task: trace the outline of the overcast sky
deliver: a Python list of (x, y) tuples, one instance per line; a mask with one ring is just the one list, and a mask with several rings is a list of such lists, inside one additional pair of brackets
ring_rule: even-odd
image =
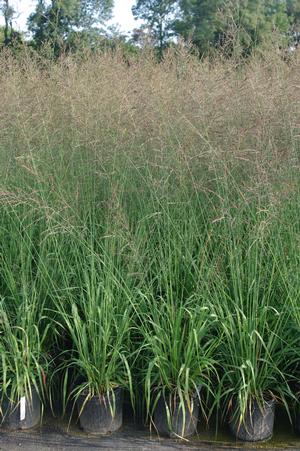
[[(131, 10), (131, 8), (135, 2), (134, 0), (115, 0), (115, 4), (114, 15), (112, 22), (114, 24), (120, 24), (120, 30), (124, 32), (129, 32), (138, 25), (138, 22), (134, 20)], [(17, 16), (14, 22), (14, 27), (18, 30), (25, 30), (27, 18), (34, 8), (37, 2), (33, 0), (11, 0), (11, 4), (15, 9), (17, 13)], [(4, 23), (2, 16), (0, 19), (0, 24)]]

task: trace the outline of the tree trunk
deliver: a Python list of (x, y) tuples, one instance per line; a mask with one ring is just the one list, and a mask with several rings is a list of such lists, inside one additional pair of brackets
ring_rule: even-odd
[(162, 59), (163, 53), (164, 40), (163, 25), (162, 21), (161, 19), (159, 26), (159, 55), (160, 59)]
[(6, 45), (6, 46), (10, 43), (9, 34), (9, 0), (4, 0), (4, 17), (5, 21), (4, 34), (4, 45)]

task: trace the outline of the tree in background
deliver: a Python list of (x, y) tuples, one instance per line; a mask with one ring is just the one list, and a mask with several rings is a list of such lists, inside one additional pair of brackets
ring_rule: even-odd
[(291, 40), (293, 44), (299, 45), (300, 43), (300, 1), (298, 0), (287, 0), (287, 12), (290, 20), (291, 26)]
[(124, 57), (136, 54), (137, 48), (132, 42), (128, 41), (127, 35), (122, 33), (117, 27), (109, 27), (104, 32), (98, 28), (94, 27), (87, 30), (83, 30), (71, 31), (68, 37), (68, 50), (72, 52), (85, 52), (87, 49), (92, 52), (102, 50), (108, 50), (106, 49), (114, 50), (118, 49), (122, 50)]
[(131, 41), (133, 45), (135, 45), (139, 48), (152, 47), (155, 45), (154, 38), (152, 31), (150, 26), (144, 24), (139, 27), (132, 30), (131, 37), (130, 43)]
[(233, 51), (233, 47), (240, 49), (242, 53), (246, 54), (250, 52), (252, 48), (271, 38), (273, 32), (276, 30), (280, 33), (287, 34), (290, 27), (286, 0), (180, 0), (181, 18), (174, 22), (174, 27), (177, 33), (187, 39), (190, 39), (199, 49), (201, 53), (205, 53), (212, 48), (227, 46)]
[(222, 27), (223, 32), (226, 38), (228, 31), (233, 33), (233, 43), (238, 52), (242, 54), (248, 54), (256, 47), (265, 42), (270, 42), (274, 35), (279, 42), (287, 41), (287, 37), (290, 27), (290, 23), (287, 13), (286, 0), (231, 0), (222, 11), (223, 18)]
[(4, 17), (5, 24), (3, 32), (4, 36), (3, 43), (4, 41), (4, 45), (8, 46), (11, 42), (13, 33), (12, 21), (15, 13), (14, 10), (10, 4), (9, 0), (2, 0), (0, 3), (0, 8), (2, 13)]
[(74, 31), (78, 31), (86, 33), (90, 31), (95, 35), (95, 25), (101, 24), (110, 17), (113, 6), (113, 0), (52, 0), (49, 5), (43, 0), (38, 0), (35, 12), (31, 14), (28, 20), (28, 27), (32, 34), (34, 44), (36, 48), (41, 48), (45, 43), (49, 43), (55, 56), (59, 55), (62, 50), (66, 48), (70, 36), (74, 36)]
[[(142, 19), (150, 29), (154, 44), (158, 47), (160, 55), (161, 56), (163, 51), (173, 33), (172, 27), (178, 4), (178, 0), (137, 0), (136, 4), (132, 9), (133, 15), (137, 18)], [(140, 30), (145, 30), (145, 27)]]
[(295, 28), (300, 31), (300, 1), (298, 0), (287, 0), (287, 12), (290, 18), (291, 18), (291, 22), (294, 24)]
[(193, 42), (193, 44), (197, 46), (201, 53), (206, 52), (212, 44), (214, 44), (221, 30), (221, 26), (220, 19), (218, 15), (218, 12), (223, 4), (223, 0), (180, 0), (181, 18), (174, 21), (174, 28), (178, 35), (182, 36), (184, 38)]
[[(112, 40), (112, 45), (128, 43), (131, 49), (135, 46), (136, 50), (143, 45), (150, 45), (158, 48), (161, 59), (163, 51), (176, 36), (192, 42), (199, 50), (200, 54), (206, 54), (213, 49), (221, 49), (229, 54), (235, 53), (247, 56), (258, 45), (279, 36), (287, 49), (287, 43), (294, 44), (300, 42), (300, 0), (136, 0), (132, 10), (135, 17), (143, 20), (143, 26), (133, 31), (131, 41), (119, 33), (111, 38), (107, 27), (103, 28), (104, 22), (111, 17), (114, 0), (36, 0), (35, 12), (28, 17), (28, 27), (31, 32), (33, 47), (40, 49), (47, 43), (52, 55), (57, 56), (66, 50), (72, 50), (85, 47), (98, 48)], [(0, 12), (4, 17), (5, 23), (2, 42), (10, 46), (16, 35), (12, 27), (14, 12), (10, 0), (0, 0)]]

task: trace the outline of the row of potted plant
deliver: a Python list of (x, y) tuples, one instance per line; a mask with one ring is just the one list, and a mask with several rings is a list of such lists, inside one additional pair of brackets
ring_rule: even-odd
[[(153, 332), (149, 338), (153, 347), (153, 357), (145, 366), (145, 376), (144, 385), (147, 410), (151, 423), (159, 434), (175, 437), (188, 437), (196, 433), (200, 412), (206, 415), (205, 403), (208, 393), (218, 398), (221, 394), (213, 390), (212, 381), (220, 380), (213, 356), (222, 342), (226, 346), (227, 339), (223, 335), (222, 340), (206, 340), (210, 333), (206, 308), (201, 311), (195, 323), (195, 316), (186, 307), (178, 311), (172, 327), (169, 314), (165, 315), (164, 309), (172, 306), (165, 306), (155, 313), (162, 318), (156, 318), (155, 325), (152, 319), (145, 323), (147, 329), (146, 333)], [(128, 319), (125, 311), (120, 324), (124, 334), (118, 344), (119, 338), (116, 334), (115, 309), (112, 315), (107, 311), (106, 328), (103, 320), (105, 313), (102, 309), (100, 317), (96, 311), (87, 310), (90, 321), (86, 318), (84, 324), (79, 321), (78, 311), (75, 306), (72, 311), (72, 317), (67, 325), (72, 333), (72, 355), (52, 372), (53, 376), (58, 370), (64, 378), (63, 387), (73, 387), (67, 395), (76, 411), (82, 428), (89, 433), (103, 434), (117, 430), (122, 426), (123, 391), (128, 389), (133, 397), (132, 379), (126, 351), (123, 347), (122, 341), (128, 331), (124, 326)], [(46, 399), (46, 393), (50, 387), (53, 394), (57, 389), (57, 385), (49, 386), (49, 359), (39, 346), (40, 342), (38, 328), (29, 338), (27, 327), (22, 328), (11, 324), (1, 304), (3, 330), (6, 334), (1, 337), (2, 367), (2, 378), (1, 411), (3, 425), (11, 429), (30, 428), (39, 424)], [(234, 390), (235, 386), (222, 383), (223, 394), (227, 400), (230, 428), (238, 439), (252, 441), (267, 439), (272, 435), (273, 430), (275, 403), (278, 397), (279, 389), (275, 392), (268, 388), (272, 386), (284, 386), (284, 381), (275, 381), (281, 372), (272, 370), (273, 363), (266, 368), (270, 371), (270, 383), (262, 393), (251, 391), (245, 401), (242, 396), (246, 389), (248, 368), (232, 368), (230, 377), (237, 377), (237, 371), (245, 371), (245, 376), (237, 382), (244, 390), (239, 393)], [(99, 342), (100, 328), (112, 338), (110, 343)], [(164, 353), (155, 347), (163, 346), (167, 337), (171, 337), (169, 349)], [(258, 360), (254, 369), (258, 377), (263, 377), (258, 367)], [(96, 346), (94, 357), (90, 350), (90, 346)], [(201, 347), (201, 357), (200, 362), (198, 357), (199, 343)], [(105, 349), (109, 350), (106, 355), (97, 352)], [(156, 334), (152, 326), (158, 327)], [(229, 376), (225, 371), (223, 378)], [(89, 334), (91, 327), (94, 333)], [(288, 395), (288, 383), (286, 389)]]
[[(225, 280), (219, 275), (203, 284), (201, 292), (194, 287), (204, 279), (199, 279), (188, 294), (189, 281), (184, 289), (184, 295), (174, 294), (171, 278), (176, 275), (176, 265), (166, 271), (165, 264), (156, 266), (157, 273), (162, 279), (158, 294), (157, 285), (149, 285), (148, 291), (136, 290), (134, 297), (120, 277), (108, 251), (103, 251), (101, 261), (91, 251), (88, 258), (78, 254), (76, 278), (79, 286), (63, 290), (64, 296), (58, 296), (51, 306), (40, 302), (37, 288), (32, 284), (30, 292), (24, 288), (22, 296), (3, 299), (0, 306), (1, 322), (1, 411), (4, 425), (13, 428), (28, 428), (38, 424), (48, 395), (53, 406), (58, 379), (65, 404), (70, 401), (79, 418), (81, 427), (88, 432), (101, 434), (117, 430), (122, 424), (123, 391), (128, 389), (134, 406), (136, 385), (142, 383), (147, 415), (151, 425), (161, 434), (178, 437), (189, 437), (196, 432), (199, 415), (209, 418), (213, 410), (225, 405), (224, 416), (228, 416), (231, 429), (237, 438), (252, 441), (270, 438), (273, 429), (275, 401), (286, 403), (297, 398), (292, 390), (292, 375), (288, 370), (297, 357), (293, 351), (294, 339), (289, 327), (291, 316), (285, 304), (275, 310), (273, 299), (276, 269), (276, 258), (268, 269), (264, 266), (263, 255), (266, 251), (262, 242), (252, 243), (246, 264), (237, 251), (230, 255)], [(60, 344), (57, 350), (53, 348), (54, 336)], [(262, 284), (265, 288), (262, 293), (256, 283)], [(49, 342), (53, 349), (49, 353)], [(195, 277), (190, 270), (189, 276)]]
[[(159, 433), (184, 437), (194, 434), (200, 413), (208, 421), (214, 411), (222, 411), (224, 419), (230, 417), (230, 425), (236, 436), (245, 440), (267, 439), (271, 434), (276, 400), (288, 408), (297, 398), (295, 386), (298, 380), (299, 346), (298, 342), (299, 318), (299, 284), (297, 280), (297, 254), (285, 243), (292, 238), (293, 231), (270, 219), (257, 221), (246, 204), (244, 213), (239, 206), (239, 216), (227, 213), (228, 217), (208, 227), (200, 221), (195, 205), (183, 207), (179, 202), (154, 215), (144, 215), (129, 238), (106, 232), (86, 220), (86, 227), (61, 229), (61, 225), (44, 224), (45, 218), (26, 213), (26, 206), (16, 215), (8, 209), (1, 217), (0, 287), (2, 298), (0, 306), (0, 361), (1, 408), (3, 423), (16, 427), (32, 427), (39, 419), (48, 397), (53, 408), (59, 386), (64, 406), (71, 405), (85, 431), (102, 433), (118, 429), (122, 421), (122, 390), (128, 391), (134, 407), (141, 399), (145, 406), (146, 419)], [(4, 240), (8, 230), (11, 240)], [(245, 226), (244, 216), (250, 219)], [(278, 239), (281, 232), (285, 239)]]

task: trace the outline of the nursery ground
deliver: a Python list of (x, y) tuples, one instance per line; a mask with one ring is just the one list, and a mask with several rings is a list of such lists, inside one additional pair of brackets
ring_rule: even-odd
[(233, 440), (227, 429), (222, 429), (216, 438), (213, 431), (209, 431), (199, 427), (199, 435), (189, 441), (185, 442), (161, 438), (157, 438), (155, 434), (150, 435), (148, 429), (126, 422), (121, 430), (111, 436), (103, 437), (91, 437), (81, 432), (75, 424), (71, 425), (69, 429), (67, 423), (58, 419), (54, 419), (46, 414), (42, 427), (35, 430), (13, 432), (1, 431), (0, 436), (0, 450), (6, 450), (13, 451), (22, 449), (27, 451), (61, 450), (80, 450), (84, 451), (101, 449), (124, 450), (136, 451), (140, 450), (147, 451), (156, 450), (163, 451), (182, 450), (186, 451), (191, 450), (235, 450), (258, 449), (283, 451), (289, 449), (300, 450), (300, 436), (296, 435), (284, 417), (278, 417), (275, 426), (275, 433), (273, 439), (267, 443), (251, 444), (238, 443)]

